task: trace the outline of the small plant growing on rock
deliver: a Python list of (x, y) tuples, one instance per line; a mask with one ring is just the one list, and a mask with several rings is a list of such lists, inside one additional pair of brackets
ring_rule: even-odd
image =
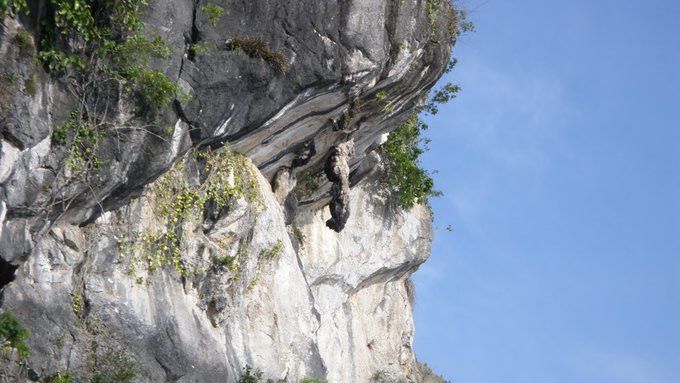
[(227, 267), (225, 268), (231, 269), (232, 265), (233, 265), (235, 260), (236, 260), (236, 257), (228, 255), (218, 256), (213, 256), (211, 259), (213, 265), (218, 266)]
[(474, 24), (467, 20), (467, 12), (464, 10), (460, 10), (451, 3), (441, 0), (427, 0), (426, 8), (431, 40), (436, 42), (438, 33), (437, 26), (437, 19), (443, 7), (446, 7), (445, 12), (446, 10), (448, 21), (448, 41), (451, 45), (455, 44), (457, 39), (462, 33), (474, 31)]
[(2, 80), (7, 83), (12, 85), (18, 82), (21, 78), (21, 74), (16, 72), (7, 72), (2, 75)]
[(388, 139), (383, 145), (383, 150), (385, 154), (388, 170), (388, 176), (389, 184), (395, 192), (400, 206), (405, 209), (410, 209), (417, 203), (425, 201), (428, 196), (437, 194), (434, 189), (434, 182), (428, 173), (419, 166), (419, 156), (425, 151), (419, 147), (421, 131), (426, 127), (414, 113), (409, 119), (388, 135)]
[(81, 294), (77, 292), (73, 292), (72, 294), (71, 292), (72, 302), (72, 308), (75, 315), (79, 317), (83, 314), (84, 305), (83, 298)]
[(294, 194), (299, 201), (311, 198), (314, 193), (320, 186), (324, 180), (324, 174), (321, 170), (317, 172), (309, 172), (307, 173), (299, 179), (294, 190)]
[[(191, 275), (191, 270), (182, 262), (181, 253), (187, 224), (197, 226), (207, 221), (218, 218), (220, 214), (234, 204), (236, 200), (244, 198), (257, 213), (262, 206), (259, 184), (251, 166), (244, 157), (224, 148), (216, 151), (209, 150), (194, 152), (195, 159), (204, 164), (202, 173), (205, 177), (199, 185), (188, 182), (184, 177), (185, 163), (179, 162), (150, 187), (154, 202), (154, 213), (162, 223), (160, 229), (149, 229), (140, 236), (139, 247), (131, 249), (132, 257), (129, 273), (134, 275), (134, 265), (141, 257), (148, 270), (152, 272), (164, 266), (171, 266), (182, 276)], [(233, 273), (239, 264), (240, 254), (235, 257), (228, 256), (214, 257), (211, 260), (214, 265), (228, 267)]]
[(69, 371), (64, 371), (66, 372), (57, 372), (57, 374), (46, 379), (46, 383), (74, 383), (74, 379), (72, 375)]
[(265, 259), (272, 259), (281, 254), (282, 251), (284, 246), (282, 241), (278, 240), (277, 240), (276, 244), (270, 248), (264, 249), (261, 251), (260, 256)]
[(24, 329), (20, 322), (17, 320), (11, 312), (7, 311), (0, 314), (0, 350), (3, 350), (9, 347), (16, 349), (20, 357), (24, 358), (29, 355), (29, 351), (25, 341), (29, 335), (28, 331)]
[(133, 357), (126, 350), (114, 350), (112, 349), (97, 357), (95, 363), (89, 383), (132, 383), (137, 376), (138, 372), (135, 366)]
[(32, 57), (35, 53), (35, 45), (32, 37), (30, 33), (23, 29), (20, 29), (17, 33), (14, 39), (16, 46), (18, 47), (20, 56), (25, 57)]
[(243, 370), (242, 374), (237, 383), (259, 383), (261, 380), (263, 375), (261, 371), (257, 369), (252, 369), (250, 366), (246, 365)]
[(284, 55), (280, 52), (272, 50), (266, 42), (258, 38), (239, 36), (231, 39), (226, 46), (228, 50), (240, 50), (250, 57), (262, 59), (271, 65), (274, 70), (279, 73), (285, 72), (287, 65), (287, 61)]
[(210, 24), (213, 28), (216, 27), (219, 20), (224, 10), (221, 6), (211, 3), (209, 3), (201, 8), (201, 11), (207, 15)]

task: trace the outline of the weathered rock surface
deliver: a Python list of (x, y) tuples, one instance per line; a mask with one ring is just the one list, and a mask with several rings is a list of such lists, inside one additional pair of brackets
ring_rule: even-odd
[[(21, 52), (14, 42), (21, 29), (34, 33), (35, 18), (5, 18), (0, 29), (0, 68), (21, 80), (0, 83), (0, 310), (12, 310), (31, 332), (29, 365), (31, 374), (46, 377), (66, 369), (82, 380), (94, 371), (134, 366), (139, 382), (235, 382), (246, 365), (261, 368), (265, 376), (294, 382), (307, 376), (335, 382), (368, 382), (377, 372), (412, 382), (422, 377), (411, 347), (413, 336), (409, 276), (427, 259), (432, 235), (430, 212), (421, 205), (406, 213), (393, 206), (380, 181), (379, 159), (373, 150), (377, 141), (408, 117), (443, 72), (449, 57), (447, 12), (428, 16), (426, 0), (278, 1), (252, 0), (214, 1), (226, 10), (213, 27), (202, 9), (209, 2), (184, 0), (151, 0), (146, 10), (146, 31), (165, 38), (174, 53), (169, 58), (153, 60), (193, 98), (189, 102), (177, 102), (150, 122), (120, 111), (113, 124), (115, 134), (103, 139), (99, 149), (102, 166), (87, 182), (63, 183), (65, 151), (51, 140), (54, 127), (66, 118), (75, 103), (69, 82), (51, 77), (33, 64), (35, 52)], [(228, 187), (240, 187), (244, 168), (253, 176), (258, 198), (235, 194), (222, 206), (207, 200), (193, 217), (171, 222), (161, 211), (168, 177), (187, 188), (205, 185), (204, 161), (195, 157), (192, 148), (218, 148), (224, 144), (249, 159), (225, 176)], [(265, 61), (225, 47), (235, 37), (256, 37), (287, 58), (288, 67), (282, 74)], [(329, 176), (306, 201), (297, 201), (290, 192), (301, 175), (323, 171)], [(208, 52), (189, 54), (195, 43), (211, 47)], [(159, 243), (182, 243), (175, 249), (159, 250)], [(169, 188), (170, 195), (188, 190)]]
[[(188, 272), (180, 273), (169, 264), (150, 270), (157, 254), (144, 249), (142, 237), (162, 225), (153, 211), (158, 203), (152, 190), (125, 207), (102, 215), (96, 222), (82, 228), (65, 224), (54, 226), (16, 273), (16, 279), (3, 290), (3, 308), (24, 319), (31, 329), (29, 366), (43, 375), (68, 370), (85, 377), (100, 353), (120, 352), (128, 356), (140, 373), (139, 381), (211, 382), (236, 380), (245, 365), (259, 367), (267, 377), (295, 381), (308, 376), (335, 382), (368, 381), (377, 371), (388, 371), (398, 377), (415, 379), (416, 369), (412, 348), (413, 328), (407, 278), (428, 256), (432, 232), (429, 211), (422, 205), (407, 213), (395, 212), (386, 195), (379, 195), (380, 182), (369, 178), (350, 192), (351, 215), (345, 230), (341, 234), (328, 230), (324, 223), (330, 214), (329, 209), (299, 212), (294, 225), (286, 227), (281, 207), (266, 180), (254, 169), (261, 198), (255, 204), (241, 197), (209, 231), (185, 222), (181, 261)], [(230, 266), (221, 265), (218, 257), (234, 257)]]

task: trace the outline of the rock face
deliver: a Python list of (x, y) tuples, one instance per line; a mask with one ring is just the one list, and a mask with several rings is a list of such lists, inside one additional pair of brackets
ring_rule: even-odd
[[(193, 97), (161, 112), (152, 125), (121, 110), (112, 129), (118, 134), (101, 139), (101, 165), (88, 182), (62, 183), (66, 153), (53, 140), (54, 127), (66, 119), (75, 101), (67, 81), (49, 76), (33, 64), (35, 53), (15, 44), (20, 31), (35, 32), (36, 19), (6, 17), (0, 32), (0, 63), (6, 72), (0, 90), (0, 311), (11, 310), (30, 331), (28, 368), (12, 369), (0, 365), (0, 377), (47, 377), (67, 370), (83, 382), (96, 372), (106, 375), (128, 371), (139, 382), (236, 382), (247, 365), (261, 369), (265, 377), (295, 382), (306, 377), (336, 382), (367, 382), (379, 376), (418, 382), (421, 375), (413, 353), (412, 288), (409, 277), (429, 255), (432, 234), (430, 211), (422, 205), (405, 212), (395, 207), (384, 184), (375, 142), (406, 119), (441, 75), (449, 59), (447, 12), (428, 13), (429, 0), (279, 1), (216, 1), (225, 11), (214, 25), (202, 10), (207, 1), (154, 0), (145, 11), (145, 31), (165, 38), (174, 53), (153, 62)], [(229, 48), (234, 39), (257, 38), (287, 59), (285, 72), (263, 59)], [(290, 192), (302, 176), (324, 170), (327, 177), (300, 202)], [(210, 47), (209, 52), (191, 53), (197, 43)]]

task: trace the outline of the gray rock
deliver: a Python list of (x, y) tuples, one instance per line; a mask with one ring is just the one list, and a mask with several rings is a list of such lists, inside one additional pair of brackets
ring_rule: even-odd
[(326, 223), (327, 226), (337, 232), (342, 231), (350, 215), (349, 198), (350, 185), (349, 184), (349, 174), (350, 170), (348, 164), (354, 154), (354, 144), (352, 140), (332, 147), (324, 169), (326, 175), (329, 181), (333, 183), (331, 187), (330, 194), (331, 199), (330, 204), (331, 217)]

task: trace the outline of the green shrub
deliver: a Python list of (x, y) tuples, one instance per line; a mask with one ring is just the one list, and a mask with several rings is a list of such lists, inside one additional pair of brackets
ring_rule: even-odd
[[(244, 157), (225, 148), (220, 150), (197, 151), (195, 155), (206, 164), (203, 171), (206, 176), (201, 185), (188, 184), (184, 176), (184, 162), (179, 162), (152, 185), (151, 190), (156, 201), (154, 214), (165, 223), (161, 230), (150, 230), (142, 235), (139, 241), (148, 270), (152, 272), (163, 266), (171, 266), (181, 275), (187, 275), (191, 272), (182, 263), (180, 255), (183, 233), (183, 223), (188, 222), (198, 223), (205, 219), (204, 210), (206, 204), (214, 204), (215, 208), (211, 217), (216, 218), (220, 211), (232, 205), (236, 199), (244, 198), (257, 209), (262, 205), (256, 176), (250, 165)], [(240, 255), (232, 259), (228, 257), (216, 257), (211, 260), (215, 266), (225, 266), (234, 272), (237, 268)], [(131, 264), (131, 273), (134, 273), (134, 268)]]
[[(138, 95), (141, 102), (152, 110), (156, 110), (169, 104), (177, 96), (177, 85), (159, 70), (152, 70), (148, 63), (150, 57), (166, 58), (171, 54), (171, 50), (160, 37), (148, 38), (141, 35), (140, 8), (146, 4), (146, 0), (116, 0), (107, 5), (109, 12), (100, 12), (93, 9), (90, 2), (67, 0), (49, 0), (48, 14), (40, 21), (44, 25), (39, 58), (49, 71), (55, 74), (68, 75), (73, 69), (78, 73), (94, 74), (96, 79), (93, 83), (102, 83), (111, 78), (122, 80), (127, 85), (123, 88)], [(77, 42), (68, 44), (64, 42), (73, 40)], [(93, 91), (88, 94), (95, 95), (98, 93)]]
[(160, 70), (136, 70), (131, 73), (130, 79), (134, 82), (138, 93), (144, 103), (155, 110), (167, 105), (176, 97), (178, 89), (177, 84), (172, 81)]
[(67, 371), (65, 372), (57, 372), (57, 374), (53, 376), (46, 379), (47, 383), (74, 383), (74, 379), (71, 373)]
[(438, 105), (447, 103), (456, 97), (460, 89), (459, 85), (451, 83), (447, 83), (439, 89), (433, 92), (432, 96), (427, 104), (424, 105), (421, 109), (426, 112), (434, 115), (438, 113)]
[(419, 166), (419, 157), (425, 151), (419, 147), (421, 140), (421, 131), (426, 128), (415, 113), (409, 119), (395, 130), (389, 134), (388, 140), (382, 145), (386, 160), (389, 184), (395, 193), (400, 206), (405, 209), (413, 208), (414, 204), (424, 202), (428, 196), (437, 194), (434, 189), (434, 182), (428, 173)]
[(178, 85), (172, 81), (160, 70), (150, 70), (149, 65), (149, 57), (166, 58), (172, 53), (170, 48), (159, 36), (149, 39), (136, 33), (122, 43), (111, 47), (111, 55), (122, 76), (130, 82), (129, 88), (136, 91), (144, 105), (148, 106), (154, 111), (167, 105), (178, 96)]
[(5, 16), (5, 14), (9, 11), (15, 14), (28, 14), (29, 12), (28, 6), (25, 0), (0, 0), (0, 18)]
[(67, 156), (64, 161), (67, 167), (79, 176), (85, 174), (89, 171), (99, 167), (101, 163), (97, 153), (100, 140), (108, 136), (108, 132), (100, 129), (94, 126), (89, 122), (85, 120), (85, 116), (81, 110), (75, 110), (70, 113), (70, 118), (57, 126), (53, 129), (52, 140), (56, 145), (67, 145)]
[(227, 50), (240, 50), (250, 57), (262, 59), (270, 64), (274, 70), (280, 73), (285, 72), (287, 65), (287, 61), (285, 57), (282, 53), (271, 49), (266, 42), (258, 38), (238, 36), (231, 39), (227, 44)]
[(209, 3), (201, 8), (202, 12), (206, 14), (208, 18), (209, 22), (212, 27), (216, 27), (219, 20), (224, 10), (222, 7), (212, 3)]
[(4, 341), (9, 343), (10, 346), (16, 349), (20, 357), (24, 358), (29, 355), (29, 351), (25, 341), (29, 336), (28, 331), (24, 329), (19, 321), (14, 316), (11, 312), (7, 311), (0, 315), (0, 344)]
[(467, 12), (464, 10), (460, 10), (450, 2), (442, 0), (427, 0), (426, 6), (428, 22), (430, 30), (430, 39), (436, 42), (437, 36), (437, 19), (443, 7), (446, 7), (448, 22), (448, 40), (449, 44), (454, 45), (457, 39), (462, 33), (474, 31), (474, 24), (467, 20)]
[(142, 23), (140, 19), (140, 7), (145, 6), (148, 2), (145, 0), (118, 0), (113, 2), (113, 22), (124, 32), (131, 32), (129, 31), (139, 32), (142, 27)]
[(199, 43), (191, 45), (188, 51), (189, 56), (192, 60), (199, 54), (205, 53), (209, 52), (212, 44), (205, 42), (207, 43), (199, 44)]
[(2, 80), (7, 83), (13, 85), (17, 83), (22, 77), (20, 73), (14, 72), (7, 72), (2, 75)]
[(236, 259), (236, 257), (228, 255), (216, 256), (211, 257), (211, 259), (212, 263), (216, 266), (220, 266), (225, 267), (229, 269), (233, 266), (234, 262)]
[(19, 54), (23, 57), (29, 57), (35, 55), (35, 45), (32, 37), (30, 33), (23, 29), (22, 29), (17, 32), (14, 41), (19, 50)]
[(77, 70), (81, 72), (85, 71), (88, 67), (88, 64), (79, 56), (75, 54), (64, 52), (54, 49), (39, 51), (38, 57), (44, 64), (50, 72), (57, 74), (61, 74), (75, 68)]
[(124, 72), (133, 68), (144, 68), (148, 66), (148, 61), (150, 57), (166, 58), (170, 56), (172, 52), (169, 46), (158, 35), (150, 39), (138, 33), (131, 36), (121, 43), (110, 47), (112, 57), (115, 62), (120, 68)]
[(442, 0), (427, 0), (427, 5), (426, 5), (428, 21), (429, 26), (430, 30), (430, 37), (433, 41), (436, 37), (437, 29), (436, 21), (437, 23), (437, 17), (441, 9), (442, 4)]
[[(299, 201), (311, 198), (314, 193), (320, 186), (324, 180), (324, 174), (321, 170), (317, 172), (309, 172), (300, 178), (297, 183), (293, 192), (295, 196)], [(347, 113), (342, 116), (349, 114)]]
[(132, 383), (139, 373), (135, 367), (134, 360), (128, 352), (121, 350), (110, 350), (102, 355), (97, 357), (89, 383)]
[(272, 259), (279, 255), (280, 255), (283, 250), (284, 246), (282, 241), (278, 240), (277, 240), (276, 244), (270, 248), (264, 249), (260, 252), (260, 257), (266, 259)]
[(249, 366), (245, 366), (241, 376), (237, 382), (238, 383), (259, 383), (261, 380), (263, 375), (261, 371), (256, 369), (254, 370)]
[(473, 32), (475, 30), (475, 26), (473, 22), (467, 20), (467, 12), (464, 10), (459, 10), (452, 6), (448, 7), (448, 22), (449, 42), (452, 46), (456, 43), (457, 39), (461, 34), (469, 32)]
[(74, 35), (85, 40), (93, 40), (101, 38), (101, 31), (95, 25), (95, 21), (92, 13), (92, 9), (89, 1), (67, 0), (50, 0), (51, 5), (55, 8), (54, 15), (54, 23), (62, 35)]

